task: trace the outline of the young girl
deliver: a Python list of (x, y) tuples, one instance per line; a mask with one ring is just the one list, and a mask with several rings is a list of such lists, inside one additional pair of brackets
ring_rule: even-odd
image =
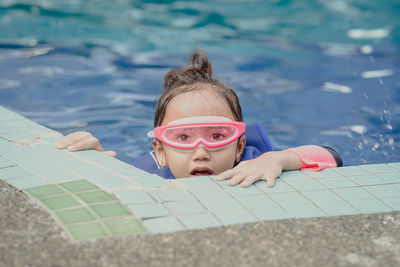
[[(214, 78), (211, 64), (204, 53), (195, 53), (192, 58), (190, 67), (171, 70), (164, 78), (164, 92), (157, 103), (154, 122), (154, 131), (150, 132), (148, 136), (153, 137), (153, 151), (134, 162), (133, 165), (146, 171), (157, 174), (165, 178), (170, 179), (207, 175), (217, 175), (217, 180), (231, 179), (227, 184), (234, 185), (239, 184), (244, 187), (248, 186), (259, 180), (267, 180), (267, 186), (272, 187), (276, 178), (285, 170), (294, 170), (305, 169), (318, 171), (325, 168), (342, 166), (342, 161), (337, 153), (331, 148), (312, 145), (298, 147), (281, 151), (274, 151), (270, 141), (259, 123), (255, 125), (244, 125), (239, 100), (235, 92), (219, 81)], [(86, 149), (104, 150), (97, 138), (86, 132), (77, 132), (69, 135), (54, 145), (58, 148), (67, 148), (71, 151)], [(116, 157), (115, 151), (105, 151), (109, 155)]]

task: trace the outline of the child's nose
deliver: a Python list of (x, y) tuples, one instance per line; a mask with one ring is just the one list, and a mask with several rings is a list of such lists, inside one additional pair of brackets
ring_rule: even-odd
[(208, 161), (210, 158), (210, 152), (204, 147), (200, 146), (193, 152), (192, 159), (195, 161)]

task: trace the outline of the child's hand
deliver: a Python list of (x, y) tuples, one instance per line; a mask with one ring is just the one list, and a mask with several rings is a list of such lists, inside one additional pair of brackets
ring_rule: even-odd
[(218, 175), (216, 180), (224, 180), (230, 178), (229, 185), (235, 185), (240, 183), (240, 186), (247, 187), (259, 180), (267, 180), (267, 187), (273, 187), (276, 178), (281, 174), (283, 170), (293, 170), (301, 168), (302, 164), (299, 158), (294, 153), (287, 151), (275, 151), (265, 153), (255, 159), (240, 162), (237, 166)]
[(80, 132), (75, 132), (68, 135), (61, 140), (55, 143), (54, 146), (55, 147), (59, 149), (63, 149), (66, 148), (70, 151), (75, 151), (88, 149), (92, 149), (103, 152), (113, 157), (116, 157), (116, 152), (114, 151), (104, 151), (104, 149), (101, 145), (99, 140), (91, 134), (88, 132), (82, 131), (78, 131)]

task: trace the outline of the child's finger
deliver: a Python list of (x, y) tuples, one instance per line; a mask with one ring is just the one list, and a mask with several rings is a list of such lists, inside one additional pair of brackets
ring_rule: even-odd
[(81, 131), (77, 132), (75, 132), (70, 134), (66, 136), (61, 140), (55, 143), (54, 146), (59, 149), (62, 149), (70, 146), (90, 136), (91, 134), (87, 132)]
[(242, 171), (237, 173), (229, 180), (228, 185), (229, 185), (233, 186), (238, 184), (242, 182), (245, 178), (249, 176), (249, 171)]
[(261, 180), (263, 178), (264, 172), (263, 170), (259, 171), (254, 171), (246, 178), (245, 179), (240, 185), (240, 186), (245, 187), (247, 187), (251, 185), (257, 181)]
[(117, 154), (115, 151), (104, 151), (104, 153), (115, 158)]
[(234, 169), (230, 169), (228, 170), (223, 172), (219, 174), (216, 178), (217, 181), (220, 181), (225, 180), (232, 177), (234, 174)]
[(272, 175), (266, 175), (268, 176), (264, 176), (264, 178), (267, 182), (267, 187), (273, 187), (275, 182), (276, 177)]
[(100, 144), (98, 139), (92, 136), (89, 137), (83, 140), (68, 147), (68, 150), (71, 151), (75, 151), (87, 149), (94, 149), (98, 151), (104, 151), (103, 147)]

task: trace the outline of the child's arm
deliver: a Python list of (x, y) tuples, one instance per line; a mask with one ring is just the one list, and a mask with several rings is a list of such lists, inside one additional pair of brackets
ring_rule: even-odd
[(342, 164), (340, 157), (333, 149), (321, 147), (319, 146), (310, 145), (279, 151), (274, 151), (265, 153), (254, 159), (240, 162), (237, 166), (232, 169), (226, 171), (217, 176), (217, 180), (224, 180), (230, 178), (229, 185), (235, 185), (240, 183), (241, 186), (246, 187), (259, 180), (267, 180), (267, 187), (272, 187), (276, 178), (284, 171), (304, 169), (318, 171), (325, 168), (341, 166)]
[(92, 149), (103, 152), (113, 157), (116, 157), (116, 152), (114, 151), (104, 151), (104, 149), (100, 143), (99, 139), (98, 139), (91, 134), (91, 133), (83, 131), (78, 131), (80, 132), (75, 132), (68, 135), (59, 141), (54, 144), (54, 147), (61, 149), (67, 148), (70, 151), (75, 151), (88, 149)]

